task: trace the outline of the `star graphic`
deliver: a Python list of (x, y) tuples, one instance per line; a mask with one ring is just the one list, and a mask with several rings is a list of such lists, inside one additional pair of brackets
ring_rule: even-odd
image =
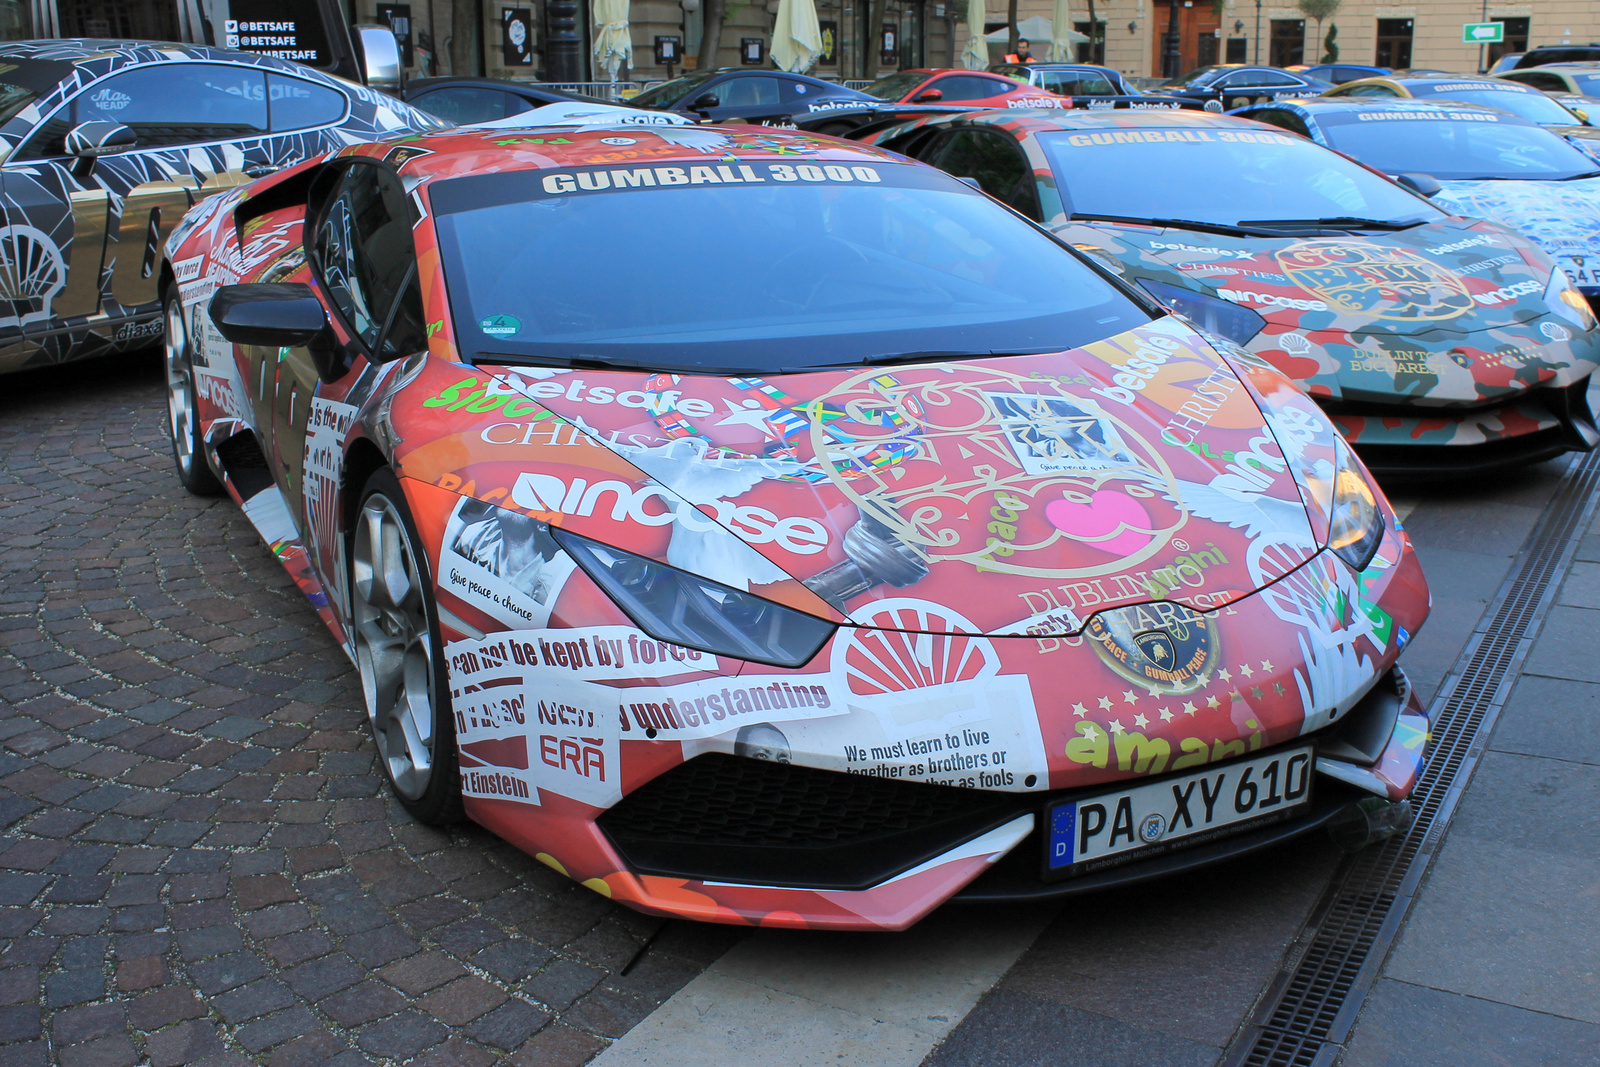
[(1170, 722), (1174, 717), (1173, 713), (1172, 713), (1169, 708), (1164, 707), (1158, 710), (1163, 722)]
[(1073, 713), (1076, 717), (1082, 718), (1087, 714), (1087, 710), (1081, 702), (1073, 703), (1072, 709)]
[(716, 426), (746, 425), (760, 431), (767, 437), (777, 439), (767, 421), (767, 411), (759, 405), (752, 407), (741, 407), (725, 397), (724, 402), (728, 409), (728, 414), (718, 422)]
[(1123, 698), (1126, 703), (1133, 704), (1137, 702), (1137, 694), (1132, 690), (1128, 690), (1123, 692)]
[(1110, 710), (1112, 706), (1112, 702), (1108, 697), (1102, 696), (1098, 701), (1098, 705), (1101, 710)]
[(1246, 677), (1251, 677), (1255, 673), (1253, 669), (1247, 664), (1241, 664), (1238, 669), (1240, 673)]
[(1161, 697), (1161, 691), (1156, 687), (1152, 686), (1147, 689), (1148, 695), (1152, 697)]
[(1190, 701), (1185, 701), (1182, 708), (1183, 712), (1188, 715), (1193, 716), (1196, 712), (1197, 708), (1195, 704)]
[(1148, 720), (1145, 715), (1141, 713), (1134, 717), (1134, 721), (1142, 730), (1148, 726)]
[(1259, 700), (1263, 698), (1263, 692), (1260, 686), (1252, 688), (1252, 692), (1255, 699)]
[(1112, 733), (1119, 735), (1127, 732), (1119, 720), (1113, 719), (1109, 724)]
[(1242, 701), (1244, 698), (1242, 694), (1238, 689), (1233, 689), (1229, 695), (1229, 699), (1232, 701)]
[(1281, 683), (1274, 683), (1274, 692), (1281, 696), (1285, 691), (1285, 686)]
[(1269, 660), (1263, 660), (1261, 663), (1261, 669), (1264, 671), (1270, 672), (1275, 669)]
[(1218, 676), (1224, 681), (1230, 681), (1233, 675), (1225, 668), (1218, 671)]
[(1215, 696), (1211, 696), (1207, 698), (1207, 706), (1211, 708), (1216, 708), (1220, 707), (1220, 700)]

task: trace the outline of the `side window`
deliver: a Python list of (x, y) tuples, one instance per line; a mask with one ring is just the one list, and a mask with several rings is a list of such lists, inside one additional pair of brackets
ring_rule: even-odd
[(384, 167), (368, 164), (351, 165), (322, 212), (315, 234), (314, 265), (330, 300), (347, 325), (379, 359), (395, 358), (422, 347), (426, 342), (412, 233), (412, 208), (398, 177)]
[(1039, 213), (1034, 178), (1021, 149), (1009, 136), (986, 130), (966, 129), (953, 132), (929, 161), (953, 176), (975, 178), (983, 191), (1037, 220)]
[(1397, 95), (1393, 90), (1383, 84), (1356, 84), (1342, 91), (1341, 95), (1356, 97), (1379, 98), (1390, 98)]
[(269, 131), (265, 73), (258, 68), (215, 64), (158, 63), (117, 74), (85, 89), (43, 126), (20, 155), (30, 158), (63, 154), (63, 137), (72, 127), (88, 121), (111, 121), (130, 127), (138, 135), (137, 148), (149, 148), (262, 136)]
[(778, 105), (780, 97), (779, 80), (774, 77), (736, 77), (717, 86), (720, 107), (742, 107)]
[(1293, 112), (1281, 109), (1268, 108), (1252, 111), (1247, 117), (1254, 120), (1272, 125), (1304, 137), (1310, 138), (1309, 129), (1301, 118)]
[(1531, 72), (1518, 79), (1526, 84), (1536, 89), (1550, 91), (1569, 91), (1561, 76), (1548, 73)]
[(967, 75), (953, 75), (936, 80), (929, 88), (940, 90), (944, 102), (984, 99), (1006, 91), (999, 82), (985, 78)]
[(824, 88), (796, 80), (779, 79), (783, 102), (788, 103), (796, 101), (808, 102), (823, 98), (827, 92)]
[(286, 132), (337, 123), (345, 117), (348, 100), (340, 91), (299, 78), (268, 72), (267, 79), (271, 129), (275, 132)]
[(473, 123), (503, 118), (510, 114), (517, 114), (519, 110), (507, 111), (510, 95), (498, 89), (465, 86), (443, 88), (422, 94), (408, 101), (414, 106), (438, 117), (460, 124)]

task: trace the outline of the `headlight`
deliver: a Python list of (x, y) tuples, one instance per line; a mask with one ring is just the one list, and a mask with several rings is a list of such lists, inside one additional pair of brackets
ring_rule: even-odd
[(1151, 280), (1140, 280), (1139, 285), (1161, 304), (1190, 321), (1196, 328), (1243, 346), (1266, 326), (1266, 320), (1253, 310), (1187, 289)]
[(1545, 301), (1552, 311), (1574, 324), (1581, 331), (1586, 331), (1596, 326), (1596, 318), (1587, 300), (1579, 290), (1574, 287), (1565, 272), (1558, 266), (1552, 272), (1544, 294)]
[(640, 629), (659, 640), (720, 655), (785, 667), (798, 667), (809, 661), (834, 632), (835, 624), (646, 558), (552, 527), (551, 532), (560, 545)]
[(1356, 464), (1347, 444), (1341, 439), (1336, 442), (1337, 462), (1332, 478), (1331, 493), (1331, 520), (1327, 546), (1357, 573), (1363, 571), (1375, 555), (1385, 529), (1385, 525), (1375, 494), (1362, 469)]

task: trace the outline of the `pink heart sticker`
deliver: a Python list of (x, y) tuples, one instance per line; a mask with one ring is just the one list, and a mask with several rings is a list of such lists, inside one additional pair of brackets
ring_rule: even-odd
[(1100, 490), (1093, 494), (1088, 505), (1062, 499), (1053, 500), (1045, 508), (1045, 516), (1051, 524), (1069, 536), (1099, 550), (1118, 556), (1132, 555), (1152, 541), (1150, 517), (1144, 507), (1133, 498), (1113, 490)]

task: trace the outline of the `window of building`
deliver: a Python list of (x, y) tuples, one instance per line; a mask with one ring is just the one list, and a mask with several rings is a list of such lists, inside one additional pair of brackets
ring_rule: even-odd
[(1273, 19), (1271, 23), (1270, 50), (1270, 66), (1285, 67), (1304, 63), (1305, 20), (1287, 20)]
[(1375, 65), (1395, 69), (1405, 69), (1411, 66), (1413, 23), (1412, 19), (1378, 19)]
[(1106, 28), (1106, 20), (1096, 20), (1096, 22), (1082, 21), (1074, 23), (1074, 28), (1077, 32), (1089, 37), (1091, 41), (1075, 45), (1076, 62), (1104, 65)]
[(1248, 39), (1243, 37), (1234, 37), (1227, 39), (1226, 46), (1225, 62), (1229, 64), (1241, 64), (1247, 62)]
[(1496, 61), (1506, 54), (1525, 52), (1528, 47), (1531, 20), (1527, 17), (1509, 18), (1497, 18), (1493, 20), (1503, 22), (1503, 42), (1489, 44), (1487, 52), (1487, 66), (1492, 67)]

